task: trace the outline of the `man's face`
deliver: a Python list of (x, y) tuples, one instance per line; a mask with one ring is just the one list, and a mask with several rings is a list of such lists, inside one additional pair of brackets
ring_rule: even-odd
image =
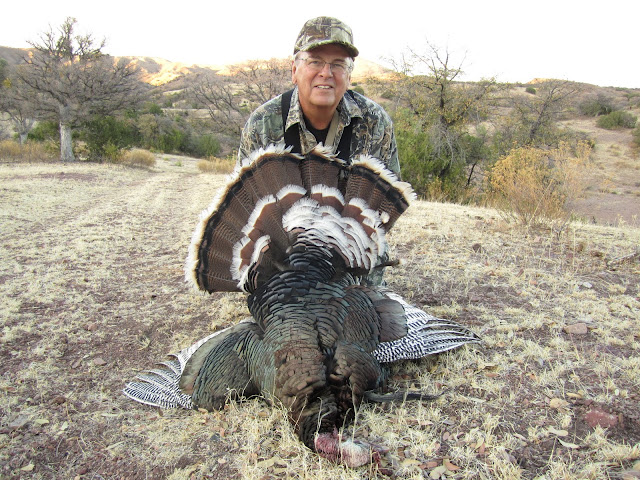
[[(305, 108), (319, 108), (334, 111), (345, 93), (350, 83), (349, 56), (345, 49), (335, 44), (330, 44), (317, 47), (307, 52), (302, 52), (292, 66), (292, 81), (298, 87), (300, 102), (304, 112)], [(347, 69), (342, 71), (338, 68), (332, 68), (329, 64), (347, 64)], [(328, 62), (318, 71), (313, 65), (315, 60), (322, 62)]]

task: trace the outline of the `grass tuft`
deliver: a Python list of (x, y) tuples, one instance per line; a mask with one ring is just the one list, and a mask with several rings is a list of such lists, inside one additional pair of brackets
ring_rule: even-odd
[(235, 160), (230, 158), (224, 159), (213, 157), (209, 158), (198, 161), (197, 166), (198, 170), (204, 173), (223, 174), (228, 174), (232, 172), (234, 168), (235, 164)]
[(143, 149), (134, 148), (124, 153), (122, 157), (122, 163), (133, 166), (148, 167), (146, 168), (153, 167), (156, 163), (156, 159), (155, 155), (151, 152), (147, 150)]

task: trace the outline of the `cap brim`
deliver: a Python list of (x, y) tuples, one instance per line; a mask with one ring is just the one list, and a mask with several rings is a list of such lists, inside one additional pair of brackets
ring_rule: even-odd
[[(346, 49), (350, 57), (354, 58), (358, 56), (359, 52), (357, 48), (349, 43), (332, 40), (327, 40), (325, 41), (315, 42), (305, 46), (298, 51), (309, 51), (320, 46), (332, 44), (338, 45)], [(295, 50), (294, 54), (298, 52)]]

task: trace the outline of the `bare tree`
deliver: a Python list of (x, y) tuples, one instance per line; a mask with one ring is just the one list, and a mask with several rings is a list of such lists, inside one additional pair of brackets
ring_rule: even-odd
[(525, 130), (524, 143), (532, 144), (543, 135), (567, 109), (568, 100), (576, 95), (580, 90), (579, 85), (573, 82), (561, 80), (549, 80), (541, 85), (537, 90), (535, 95), (514, 97), (513, 106), (518, 117)]
[(142, 91), (136, 68), (124, 60), (116, 62), (109, 56), (102, 53), (106, 41), (96, 43), (91, 35), (75, 35), (74, 30), (76, 20), (70, 17), (65, 20), (56, 33), (52, 29), (41, 35), (40, 40), (36, 42), (30, 42), (33, 48), (25, 59), (25, 65), (20, 65), (16, 70), (17, 77), (25, 86), (24, 91), (28, 97), (37, 101), (40, 113), (56, 119), (59, 123), (61, 158), (64, 162), (74, 160), (72, 145), (72, 129), (85, 119), (97, 114), (102, 115), (111, 114), (133, 106), (142, 98)]
[(580, 85), (566, 80), (548, 80), (537, 85), (534, 94), (524, 94), (514, 89), (505, 97), (499, 100), (506, 114), (496, 116), (497, 120), (495, 126), (494, 145), (498, 155), (505, 155), (513, 148), (524, 146), (555, 146), (562, 139), (564, 134), (557, 126), (557, 122), (567, 111), (571, 100), (581, 89)]
[(0, 86), (0, 112), (7, 114), (10, 121), (19, 137), (21, 145), (25, 143), (28, 134), (34, 125), (37, 114), (37, 104), (25, 93), (25, 85), (18, 79), (11, 76), (7, 76)]
[(255, 60), (231, 67), (229, 74), (220, 74), (212, 73), (201, 76), (191, 90), (198, 104), (207, 110), (217, 132), (239, 138), (242, 129), (250, 113), (257, 107), (286, 90), (290, 84), (291, 78), (289, 61), (277, 59), (270, 60)]

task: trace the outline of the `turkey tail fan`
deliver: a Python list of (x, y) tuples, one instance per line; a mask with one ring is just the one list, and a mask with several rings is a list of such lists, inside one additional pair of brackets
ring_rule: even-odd
[[(268, 250), (268, 244), (272, 242), (286, 249), (287, 238), (280, 225), (281, 208), (274, 208), (275, 199), (274, 195), (279, 194), (291, 203), (304, 194), (304, 189), (292, 198), (287, 197), (291, 189), (286, 190), (287, 186), (300, 186), (302, 182), (298, 165), (302, 158), (281, 146), (272, 146), (266, 149), (260, 149), (239, 165), (211, 204), (202, 214), (193, 235), (185, 268), (185, 279), (199, 289), (210, 292), (217, 291), (240, 291), (239, 273), (233, 274), (234, 254), (236, 258), (236, 271), (256, 254), (256, 242), (262, 238), (258, 251)], [(265, 238), (258, 228), (253, 228), (256, 221), (269, 230), (269, 238)], [(241, 260), (237, 257), (241, 254), (245, 255)]]
[(387, 168), (383, 163), (372, 157), (364, 155), (354, 160), (351, 165), (345, 189), (345, 203), (355, 198), (365, 201), (369, 208), (380, 213), (385, 231), (389, 230), (398, 218), (408, 207), (410, 203), (416, 196), (409, 183), (399, 181), (394, 173)]
[(380, 363), (387, 363), (401, 360), (418, 359), (426, 356), (440, 353), (457, 348), (467, 343), (480, 343), (481, 339), (469, 329), (452, 321), (437, 318), (409, 304), (400, 296), (385, 289), (380, 291), (390, 299), (398, 302), (403, 308), (408, 332), (405, 336), (397, 340), (380, 343), (372, 354)]
[(302, 158), (281, 146), (272, 146), (265, 150), (261, 149), (241, 163), (227, 185), (203, 214), (193, 236), (186, 265), (186, 279), (202, 291), (253, 291), (287, 263), (287, 253), (296, 241), (300, 245), (305, 242), (334, 249), (352, 272), (371, 271), (386, 247), (385, 234), (408, 205), (414, 195), (409, 185), (400, 181), (380, 162), (368, 156), (360, 157), (350, 167), (321, 145)]

